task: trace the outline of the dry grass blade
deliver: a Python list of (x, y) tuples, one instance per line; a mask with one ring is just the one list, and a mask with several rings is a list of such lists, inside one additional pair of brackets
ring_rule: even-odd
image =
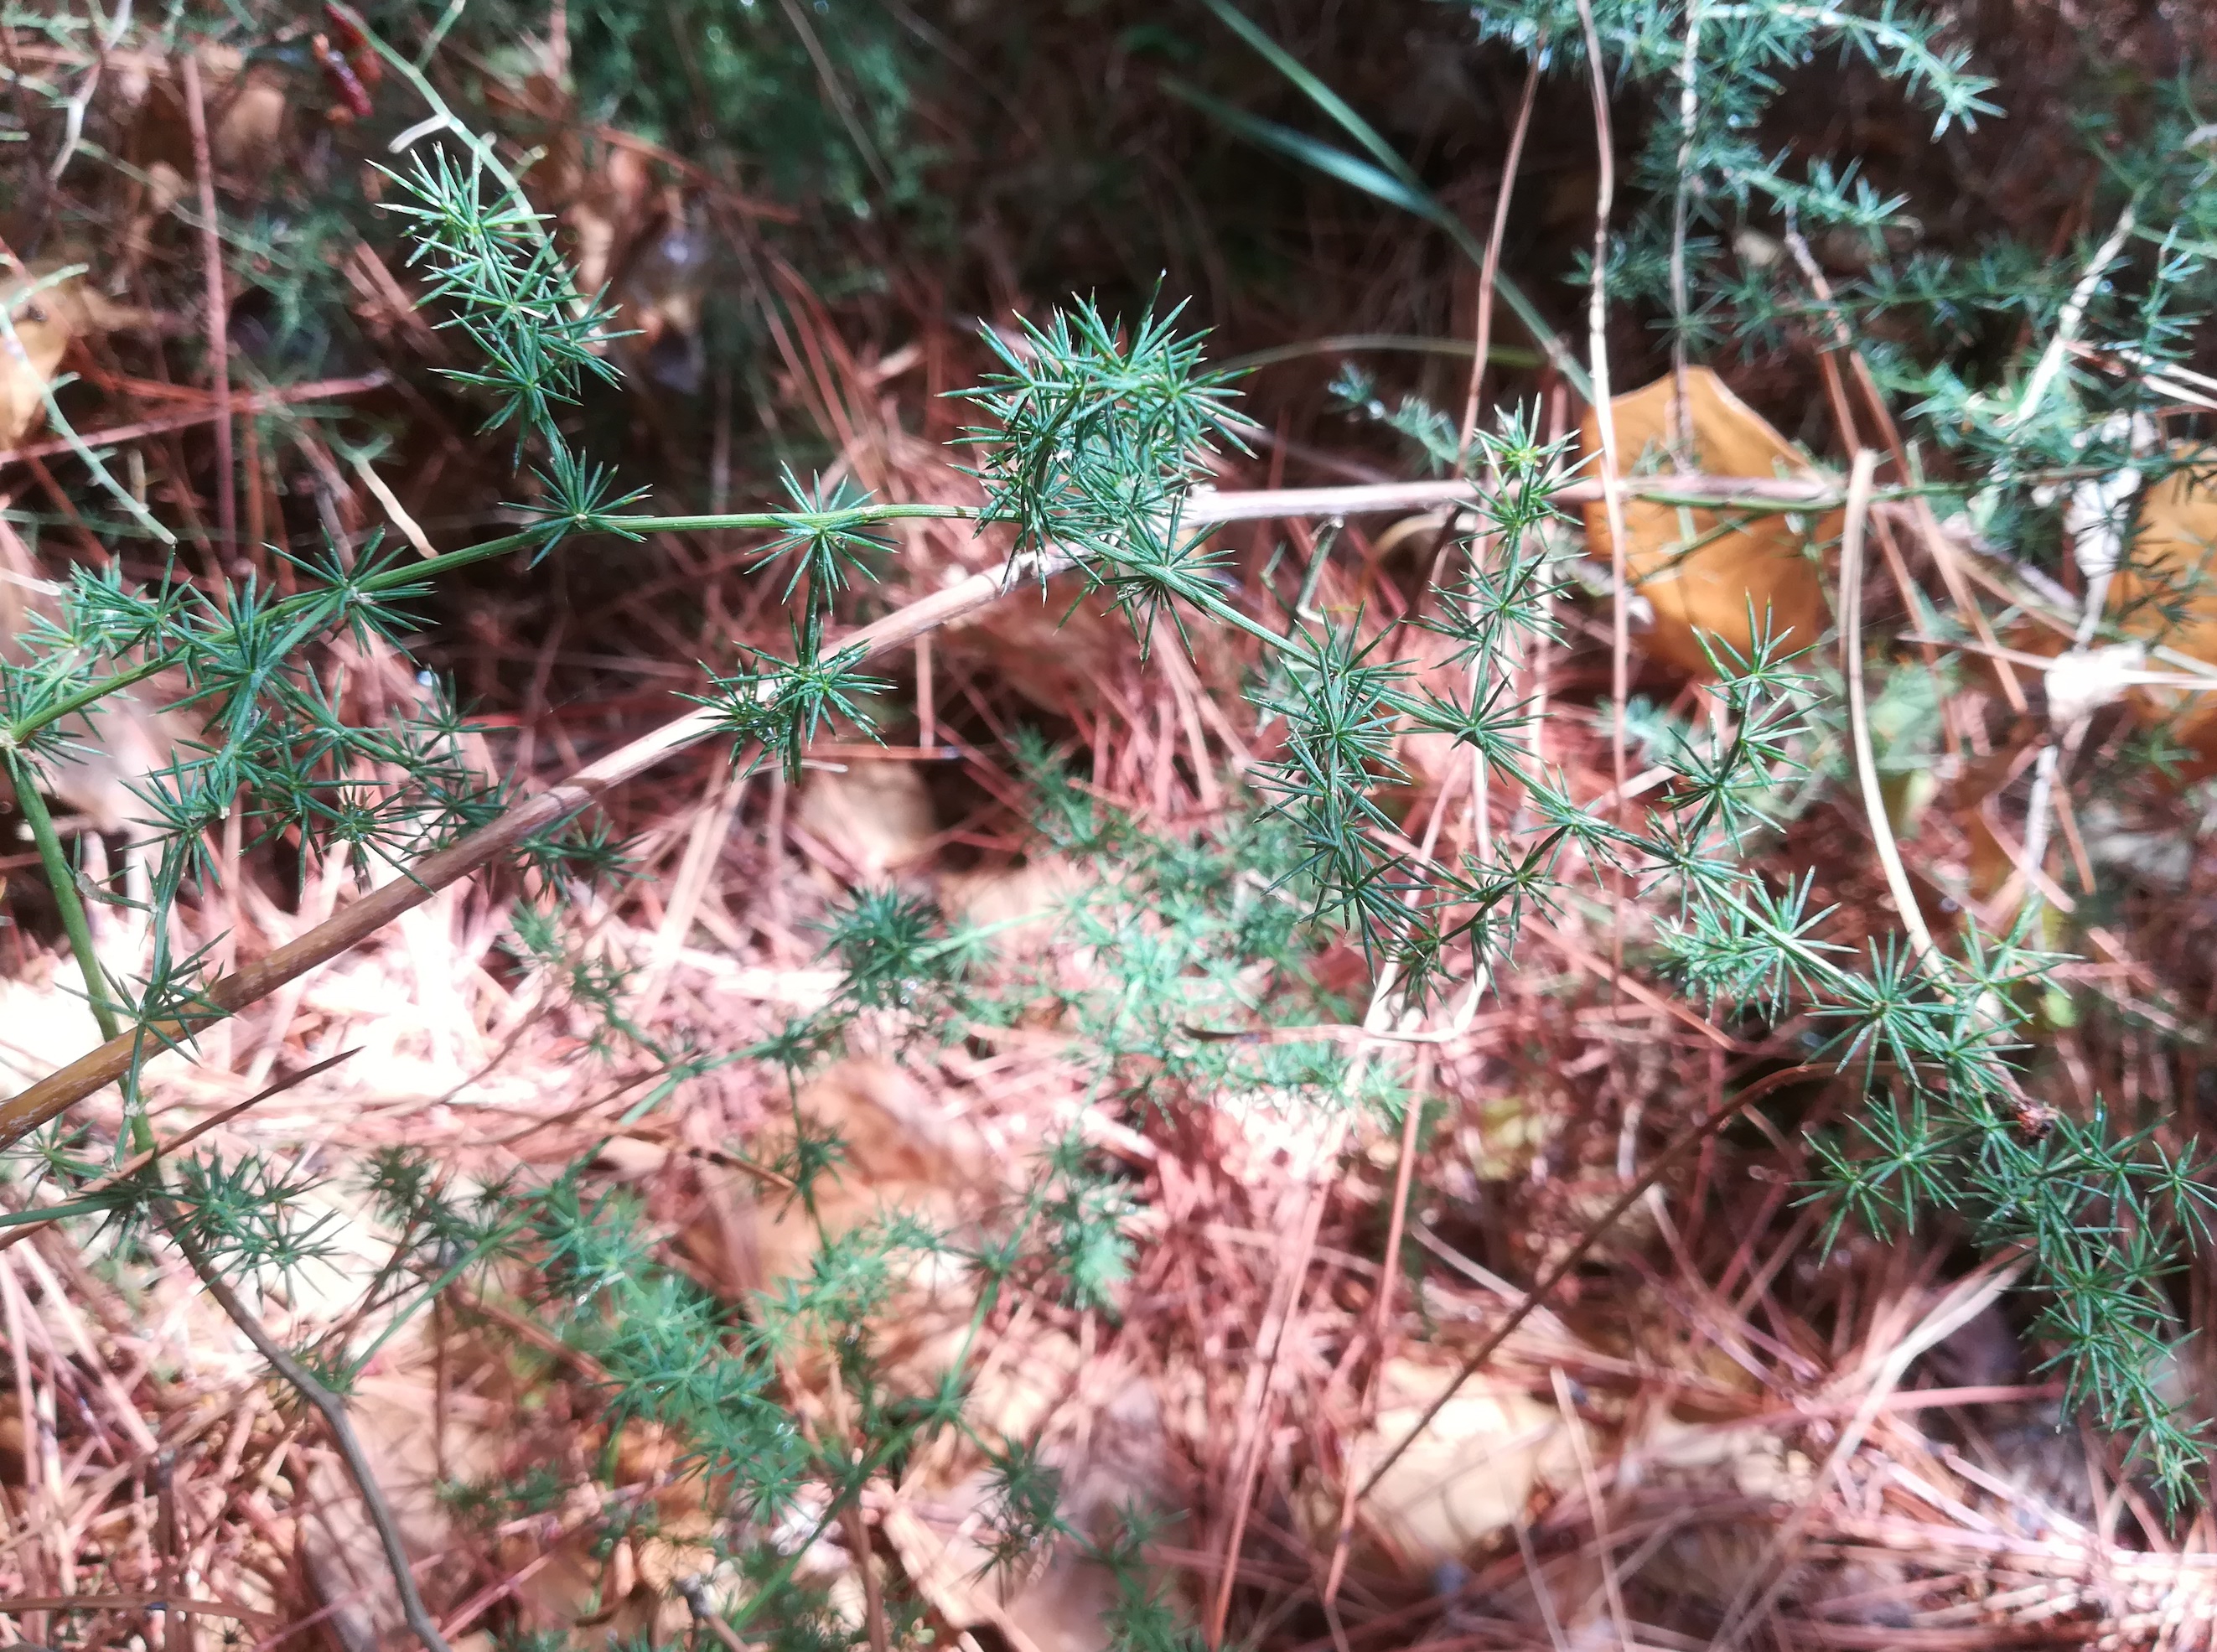
[(226, 554), (237, 549), (237, 500), (228, 324), (230, 302), (226, 287), (214, 171), (198, 55), (189, 48), (180, 58), (179, 65), (189, 125), (200, 211), (207, 310), (207, 339), (213, 403), (217, 474), (216, 502), (218, 533)]
[[(1631, 656), (1628, 534), (1621, 483), (1622, 467), (1612, 392), (1607, 337), (1607, 275), (1611, 215), (1615, 202), (1615, 163), (1606, 65), (1590, 0), (1576, 0), (1585, 44), (1598, 167), (1593, 252), (1588, 305), (1589, 371), (1593, 387), (1591, 407), (1599, 434), (1602, 498), (1611, 546), (1611, 693), (1615, 709), (1611, 733), (1611, 774), (1621, 810), (1627, 783), (1626, 723)], [(1613, 935), (1613, 945), (1621, 961), (1621, 931)]]
[(1860, 449), (1856, 455), (1850, 478), (1841, 556), (1841, 644), (1843, 672), (1847, 686), (1851, 737), (1859, 787), (1876, 852), (1901, 922), (1909, 935), (1919, 965), (1930, 971), (1942, 969), (1940, 958), (1905, 868), (1880, 789), (1873, 750), (1864, 678), (1862, 619), (1865, 552), (1871, 493), (1877, 457), (1870, 449)]

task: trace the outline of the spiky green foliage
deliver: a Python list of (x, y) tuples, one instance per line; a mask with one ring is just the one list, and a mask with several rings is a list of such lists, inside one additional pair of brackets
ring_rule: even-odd
[(387, 174), (404, 193), (388, 209), (411, 220), (411, 262), (427, 269), (430, 300), (451, 304), (454, 313), (437, 324), (465, 332), (485, 361), (481, 367), (446, 370), (458, 382), (481, 390), (494, 404), (487, 428), (516, 423), (532, 432), (549, 427), (559, 405), (575, 404), (585, 379), (613, 384), (616, 373), (605, 355), (610, 318), (597, 299), (581, 301), (571, 290), (567, 266), (558, 255), (538, 215), (503, 183), (488, 176), (482, 156), (473, 146), (464, 163), (445, 148), (417, 154), (408, 174)]
[[(1590, 806), (1535, 755), (1528, 666), (1566, 603), (1568, 452), (1521, 410), (1461, 435), (1437, 410), (1347, 380), (1349, 404), (1479, 484), (1413, 610), (1448, 656), (1420, 668), (1405, 628), (1235, 586), (1223, 546), (1185, 517), (1193, 490), (1249, 428), (1173, 307), (1121, 325), (1086, 301), (988, 343), (998, 366), (966, 398), (986, 519), (1011, 527), (1041, 577), (1066, 557), (1150, 645), (1244, 647), (1266, 753), (1220, 822), (1179, 834), (1119, 817), (1028, 737), (1014, 753), (1038, 798), (1038, 835), (1080, 874), (1043, 961), (1018, 963), (909, 892), (867, 888), (832, 909), (821, 928), (839, 983), (825, 1006), (742, 1051), (660, 1048), (632, 1019), (627, 972), (566, 922), (560, 897), (622, 870), (621, 849), (597, 826), (534, 841), (509, 950), (555, 980), (604, 1057), (648, 1056), (657, 1083), (624, 1121), (726, 1059), (775, 1070), (792, 1126), (762, 1177), (819, 1236), (806, 1272), (734, 1304), (668, 1267), (636, 1201), (599, 1190), (582, 1164), (541, 1184), (461, 1188), (406, 1154), (381, 1156), (366, 1179), (392, 1254), (367, 1292), (386, 1328), (308, 1351), (334, 1387), (457, 1281), (504, 1295), (592, 1364), (608, 1423), (665, 1429), (730, 1519), (715, 1543), (746, 1589), (724, 1626), (792, 1652), (859, 1638), (797, 1563), (879, 1477), (940, 1439), (966, 1439), (990, 1463), (986, 1551), (1010, 1572), (1065, 1532), (1053, 1470), (1029, 1441), (997, 1437), (972, 1414), (967, 1386), (979, 1334), (1019, 1291), (1081, 1315), (1113, 1315), (1134, 1261), (1126, 1185), (1074, 1126), (987, 1219), (953, 1233), (900, 1215), (837, 1231), (821, 1216), (845, 1152), (800, 1104), (807, 1075), (839, 1051), (894, 1053), (1030, 1018), (1055, 1026), (1096, 1109), (1121, 1122), (1237, 1098), (1319, 1134), (1352, 1109), (1406, 1106), (1401, 1076), (1340, 1035), (1374, 1014), (1470, 1002), (1512, 965), (1527, 925), (1619, 891), (1629, 957), (1664, 970), (1715, 1014), (1760, 1026), (1811, 1017), (1857, 1107), (1815, 1147), (1834, 1236), (1850, 1222), (1886, 1236), (1949, 1229), (2026, 1262), (2044, 1340), (2075, 1401), (2132, 1439), (2167, 1495), (2190, 1495), (2202, 1447), (2158, 1388), (2157, 1356), (2177, 1334), (2166, 1279), (2217, 1219), (2199, 1151), (2042, 1104), (2029, 1062), (2035, 983), (2052, 965), (2030, 925), (1919, 956), (1896, 937), (1854, 950), (1835, 939), (1809, 873), (1780, 866), (1780, 829), (1839, 774), (1833, 688), (1758, 614), (1745, 652), (1715, 645), (1712, 715), (1622, 714), (1668, 782), (1646, 805)], [(205, 731), (145, 789), (153, 959), (141, 980), (110, 981), (83, 949), (86, 995), (151, 1053), (212, 1018), (205, 952), (176, 956), (173, 918), (232, 873), (225, 834), (358, 878), (399, 869), (497, 812), (506, 792), (465, 759), (467, 724), (435, 685), (404, 716), (358, 704), (337, 664), (344, 642), (399, 650), (435, 581), (495, 557), (538, 563), (584, 533), (631, 537), (675, 526), (766, 533), (761, 570), (790, 613), (790, 658), (755, 651), (701, 685), (738, 759), (773, 754), (790, 776), (827, 730), (874, 731), (880, 681), (837, 637), (840, 602), (873, 577), (888, 521), (930, 513), (787, 475), (787, 499), (746, 515), (654, 519), (558, 420), (609, 381), (607, 317), (577, 294), (537, 216), (471, 144), (441, 139), (389, 176), (441, 317), (480, 358), (456, 374), (531, 459), (540, 483), (518, 532), (419, 563), (377, 544), (300, 560), (292, 591), (83, 571), (0, 679), (8, 755), (25, 777), (98, 736), (102, 706), (157, 682)], [(1604, 272), (1620, 295), (1663, 306), (1689, 345), (1902, 319), (1877, 363), (1974, 476), (1962, 504), (1991, 533), (2031, 528), (2060, 483), (2155, 469), (2139, 423), (2198, 310), (2211, 191), (2183, 99), (2161, 111), (2168, 148), (2119, 166), (2127, 234), (2090, 268), (2008, 254), (1960, 263), (1879, 252), (1899, 208), (1844, 164), (1772, 157), (1749, 139), (1788, 65), (1821, 50), (1864, 61), (1948, 125), (1982, 114), (1984, 83), (1907, 8), (1596, 0), (1606, 68), (1656, 104), (1634, 211)], [(41, 1190), (92, 1220), (174, 1206), (173, 1229), (222, 1273), (254, 1283), (316, 1266), (324, 1236), (300, 1176), (261, 1160), (202, 1156), (97, 1191), (90, 1144), (51, 1132), (24, 1156)], [(919, 1391), (878, 1357), (877, 1330), (924, 1271), (967, 1291), (968, 1330), (948, 1369)], [(1473, 792), (1515, 800), (1448, 852), (1411, 838), (1404, 737), (1447, 736)], [(2008, 317), (2040, 341), (2071, 327), (2134, 369), (2115, 385), (2072, 365), (1975, 378), (1956, 353), (1917, 347)], [(1141, 1558), (1147, 1519), (1134, 1510), (1102, 1550), (1121, 1582), (1115, 1632), (1149, 1652), (1195, 1643)], [(1745, 258), (1750, 232), (1804, 237), (1819, 228), (1866, 239), (1878, 256), (1825, 309), (1791, 287), (1797, 262)], [(1480, 32), (1578, 69), (1584, 21), (1562, 0), (1494, 0), (1472, 9)], [(452, 1489), (451, 1504), (496, 1518), (557, 1506), (571, 1488), (553, 1466), (525, 1484)], [(793, 1383), (818, 1365), (837, 1373), (846, 1432), (803, 1427)], [(54, 824), (28, 814), (65, 913), (83, 903)], [(1353, 998), (1318, 986), (1317, 960), (1341, 948), (1370, 965)], [(647, 52), (627, 13), (600, 5), (587, 25)], [(148, 1141), (134, 1074), (120, 1151)], [(605, 1539), (645, 1517), (607, 1499)], [(897, 1634), (922, 1621), (917, 1601), (887, 1603)], [(1409, 185), (1383, 156), (1363, 187)]]
[(1177, 330), (1178, 310), (1145, 314), (1127, 335), (1089, 302), (1080, 302), (1041, 326), (1025, 321), (1020, 336), (984, 336), (1003, 367), (966, 396), (987, 422), (968, 434), (985, 456), (986, 515), (1016, 524), (1021, 543), (1035, 552), (1065, 551), (1129, 613), (1143, 638), (1152, 634), (1152, 619), (1182, 598), (1193, 602), (1210, 590), (1220, 555), (1180, 521), (1180, 503), (1220, 447), (1239, 445), (1245, 425), (1223, 379), (1203, 367), (1201, 339)]

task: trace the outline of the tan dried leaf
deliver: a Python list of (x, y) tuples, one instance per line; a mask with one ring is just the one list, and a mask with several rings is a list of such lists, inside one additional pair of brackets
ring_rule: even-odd
[(800, 792), (795, 816), (800, 825), (847, 860), (863, 878), (877, 883), (919, 857), (937, 829), (931, 802), (917, 764), (904, 761), (851, 761), (844, 770), (812, 771)]
[[(1685, 672), (1707, 676), (1710, 669), (1696, 634), (1707, 633), (1739, 650), (1750, 644), (1750, 607), (1759, 622), (1767, 612), (1772, 633), (1805, 648), (1817, 641), (1825, 626), (1825, 608), (1818, 567), (1806, 548), (1810, 538), (1784, 515), (1736, 519), (1724, 513), (1629, 498), (1625, 502), (1627, 570), (1633, 586), (1654, 609), (1646, 651)], [(1703, 475), (1766, 480), (1808, 470), (1807, 459), (1707, 367), (1687, 371), (1692, 460)], [(1668, 452), (1677, 395), (1673, 379), (1668, 376), (1612, 400), (1620, 465), (1626, 475), (1652, 469), (1654, 458)], [(1604, 562), (1614, 555), (1606, 510), (1596, 502), (1584, 511), (1589, 546)], [(1598, 466), (1601, 446), (1596, 419), (1590, 410), (1581, 429), (1582, 449)], [(1813, 537), (1819, 543), (1838, 537), (1842, 518), (1835, 512), (1817, 522)]]
[(44, 424), (44, 400), (71, 338), (83, 324), (83, 309), (74, 291), (80, 285), (74, 279), (25, 296), (35, 280), (21, 278), (0, 286), (0, 301), (8, 305), (19, 350), (0, 348), (0, 444), (12, 446)]
[[(2177, 471), (2150, 487), (2140, 503), (2139, 535), (2111, 584), (2109, 612), (2120, 628), (2130, 634), (2217, 666), (2217, 491), (2192, 471)], [(2159, 717), (2176, 712), (2170, 737), (2195, 754), (2183, 778), (2193, 780), (2217, 772), (2217, 694), (2141, 687), (2134, 698), (2145, 714)]]
[[(1465, 1382), (1374, 1489), (1366, 1507), (1402, 1563), (1423, 1572), (1461, 1557), (1522, 1517), (1535, 1492), (1575, 1483), (1575, 1463), (1557, 1410), (1514, 1387), (1481, 1378)], [(1455, 1376), (1454, 1365), (1426, 1350), (1427, 1358), (1413, 1355), (1393, 1360), (1383, 1374), (1380, 1409), (1372, 1427), (1349, 1445), (1349, 1471), (1365, 1475), (1387, 1448), (1405, 1438), (1427, 1408)], [(1328, 1531), (1338, 1511), (1333, 1496), (1318, 1496), (1316, 1511)]]

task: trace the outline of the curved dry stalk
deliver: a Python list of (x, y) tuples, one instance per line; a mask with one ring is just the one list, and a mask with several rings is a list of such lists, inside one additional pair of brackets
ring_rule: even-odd
[(1939, 957), (1903, 863), (1878, 780), (1869, 726), (1862, 651), (1862, 626), (1864, 550), (1877, 457), (1874, 449), (1858, 448), (1851, 469), (1841, 555), (1841, 645), (1852, 745), (1860, 790), (1868, 826), (1889, 891), (1921, 965), (1929, 971), (1939, 968)]
[(1508, 213), (1535, 106), (1542, 58), (1535, 53), (1529, 67), (1504, 165), (1502, 179), (1481, 269), (1478, 295), (1473, 358), (1458, 449), (1458, 462), (1467, 458), (1477, 433), (1484, 383), (1490, 357), (1492, 311), (1501, 249), (1505, 237)]

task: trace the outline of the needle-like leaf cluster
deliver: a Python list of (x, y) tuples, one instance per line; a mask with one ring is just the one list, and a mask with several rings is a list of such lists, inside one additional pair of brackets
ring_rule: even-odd
[[(546, 833), (525, 846), (508, 948), (551, 983), (605, 1061), (648, 1063), (624, 1126), (718, 1064), (744, 1060), (780, 1079), (790, 1126), (748, 1173), (818, 1240), (804, 1269), (734, 1303), (670, 1266), (638, 1201), (602, 1190), (589, 1168), (474, 1187), (404, 1152), (379, 1156), (362, 1188), (391, 1251), (348, 1333), (304, 1353), (335, 1387), (450, 1288), (503, 1298), (582, 1359), (605, 1405), (604, 1461), (552, 1464), (526, 1484), (450, 1488), (450, 1505), (496, 1521), (559, 1504), (571, 1480), (604, 1477), (626, 1423), (667, 1433), (722, 1516), (708, 1545), (743, 1587), (725, 1627), (793, 1652), (857, 1638), (801, 1561), (878, 1481), (944, 1441), (984, 1463), (983, 1549), (1005, 1574), (1081, 1536), (1116, 1573), (1124, 1643), (1167, 1652), (1195, 1639), (1141, 1558), (1147, 1514), (1073, 1535), (1051, 1456), (975, 1415), (970, 1390), (983, 1334), (1021, 1293), (1078, 1316), (1116, 1314), (1138, 1245), (1125, 1176), (1088, 1131), (1200, 1106), (1251, 1110), (1317, 1139), (1353, 1110), (1408, 1106), (1406, 1077), (1360, 1036), (1412, 1013), (1462, 1014), (1510, 968), (1526, 934), (1607, 903), (1633, 968), (1661, 970), (1719, 1022), (1750, 1032), (1804, 1019), (1850, 1106), (1812, 1148), (1831, 1234), (1949, 1231), (2025, 1263), (2040, 1341), (2076, 1404), (2134, 1441), (2147, 1474), (2174, 1500), (2192, 1495), (2203, 1447), (2161, 1382), (2179, 1328), (2169, 1281), (2217, 1217), (2200, 1150), (2035, 1094), (2038, 987), (2054, 965), (2035, 922), (1920, 951), (1903, 936), (1849, 946), (1782, 832), (1839, 775), (1837, 713), (1805, 638), (1752, 613), (1745, 647), (1710, 642), (1714, 681), (1690, 717), (1621, 711), (1659, 784), (1639, 796), (1584, 798), (1547, 759), (1536, 666), (1574, 602), (1570, 450), (1518, 410), (1475, 430), (1350, 378), (1344, 398), (1475, 490), (1432, 533), (1407, 618), (1317, 610), (1264, 576), (1244, 588), (1190, 499), (1251, 428), (1173, 307), (1124, 324), (1086, 302), (985, 341), (997, 365), (966, 397), (983, 522), (1009, 529), (1041, 578), (1065, 558), (1154, 646), (1236, 650), (1246, 663), (1258, 755), (1218, 821), (1182, 831), (1119, 814), (1028, 734), (1012, 750), (1035, 799), (1039, 852), (1073, 874), (1049, 945), (1011, 957), (909, 889), (865, 886), (831, 907), (819, 925), (838, 982), (825, 1003), (742, 1051), (664, 1047), (634, 1022), (634, 981), (617, 953), (571, 925), (559, 900), (625, 868), (604, 825)], [(608, 315), (577, 294), (539, 217), (476, 144), (426, 149), (390, 178), (436, 305), (481, 363), (457, 373), (534, 458), (540, 483), (518, 533), (424, 560), (374, 539), (292, 563), (287, 587), (81, 570), (0, 672), (0, 740), (96, 1008), (151, 1056), (215, 1019), (209, 946), (181, 957), (174, 937), (250, 854), (362, 884), (398, 874), (512, 801), (444, 690), (426, 676), (404, 700), (365, 692), (354, 661), (404, 650), (414, 610), (459, 568), (509, 555), (535, 563), (580, 533), (637, 537), (662, 525), (559, 427), (566, 409), (611, 381)], [(1970, 261), (1891, 251), (1901, 203), (1847, 165), (1768, 154), (1751, 137), (1793, 72), (1821, 52), (1858, 60), (1951, 127), (1984, 113), (1986, 85), (1911, 7), (1593, 0), (1605, 67), (1655, 101), (1634, 212), (1606, 273), (1618, 296), (1669, 305), (1683, 338), (1763, 342), (1899, 322), (1869, 353), (1881, 383), (1917, 391), (1918, 421), (1985, 484), (1964, 492), (1983, 532), (2030, 525), (2077, 478), (2160, 472), (2145, 418), (2201, 317), (2217, 199), (2183, 97), (2159, 113), (2166, 142), (2116, 163), (2125, 233), (2091, 266), (2001, 250)], [(905, 1057), (1018, 1026), (1048, 1028), (1083, 1080), (1084, 1112), (987, 1214), (947, 1230), (898, 1211), (853, 1226), (826, 1219), (847, 1147), (805, 1104), (810, 1076), (842, 1053)], [(790, 779), (827, 732), (877, 733), (886, 684), (842, 633), (905, 508), (787, 472), (785, 498), (759, 513), (680, 521), (759, 535), (756, 569), (790, 617), (790, 656), (751, 650), (700, 688), (739, 761), (774, 756)], [(222, 1275), (256, 1283), (318, 1268), (333, 1240), (312, 1179), (257, 1157), (201, 1153), (110, 1181), (115, 1157), (151, 1144), (133, 1075), (127, 1131), (102, 1162), (81, 1135), (45, 1134), (22, 1154), (38, 1190), (100, 1222), (154, 1208)], [(131, 850), (152, 872), (142, 891), (82, 873), (35, 799), (132, 696), (193, 730), (143, 788)], [(967, 1304), (956, 1354), (925, 1382), (882, 1358), (881, 1333), (926, 1276)], [(1567, 0), (1486, 0), (1470, 8), (1479, 33), (1578, 67), (1584, 22)], [(145, 971), (110, 980), (85, 941), (84, 901), (145, 906)], [(1754, 255), (1822, 230), (1861, 239), (1872, 256), (1820, 303), (1797, 259)], [(2003, 323), (2064, 347), (2043, 387), (2038, 354), (1998, 379), (1955, 348)], [(1413, 797), (1410, 736), (1450, 749), (1426, 799)], [(654, 1517), (608, 1485), (602, 1537), (643, 1532)], [(1368, 965), (1356, 991), (1326, 989), (1318, 962), (1337, 953)], [(897, 1633), (918, 1630), (922, 1603), (883, 1603)], [(812, 1396), (828, 1372), (841, 1398), (834, 1421)]]

